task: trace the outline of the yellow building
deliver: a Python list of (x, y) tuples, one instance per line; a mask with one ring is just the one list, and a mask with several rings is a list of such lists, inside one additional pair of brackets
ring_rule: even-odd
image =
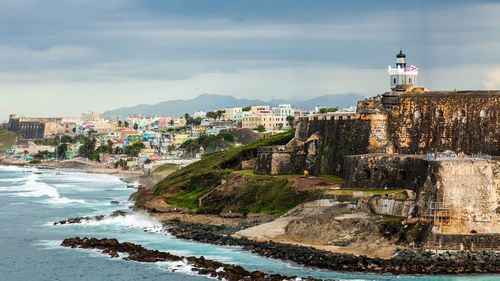
[(264, 126), (268, 130), (277, 130), (282, 129), (288, 127), (286, 117), (281, 116), (265, 115), (253, 115), (249, 116), (243, 117), (242, 124), (242, 128), (254, 129), (260, 126), (260, 125)]
[(189, 139), (189, 134), (174, 134), (173, 137), (173, 141), (174, 143), (179, 145), (185, 142), (185, 141)]

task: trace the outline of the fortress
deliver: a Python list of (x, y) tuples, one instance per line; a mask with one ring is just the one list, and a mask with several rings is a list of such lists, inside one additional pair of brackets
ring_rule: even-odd
[(298, 123), (295, 139), (285, 146), (266, 147), (259, 150), (255, 170), (259, 174), (279, 174), (302, 173), (305, 169), (312, 175), (341, 175), (344, 179), (343, 187), (362, 189), (367, 188), (407, 189), (411, 195), (411, 206), (403, 215), (411, 219), (432, 222), (433, 229), (428, 246), (432, 248), (451, 248), (500, 249), (500, 213), (500, 112), (500, 91), (431, 91), (415, 85), (418, 74), (418, 67), (406, 64), (406, 56), (401, 52), (397, 55), (396, 68), (388, 67), (391, 91), (358, 102), (356, 113), (338, 113), (320, 114), (301, 118)]

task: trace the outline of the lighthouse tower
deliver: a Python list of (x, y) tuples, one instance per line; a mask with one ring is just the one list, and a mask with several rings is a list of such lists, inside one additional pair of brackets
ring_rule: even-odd
[(406, 55), (400, 50), (396, 57), (396, 68), (388, 67), (388, 72), (390, 76), (390, 88), (393, 90), (406, 89), (415, 85), (417, 81), (416, 81), (418, 74), (418, 67), (414, 65), (406, 65)]

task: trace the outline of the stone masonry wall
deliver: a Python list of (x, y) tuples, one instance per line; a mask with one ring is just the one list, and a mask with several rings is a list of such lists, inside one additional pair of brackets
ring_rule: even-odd
[(430, 249), (460, 251), (496, 251), (500, 250), (500, 234), (454, 234), (432, 233), (429, 238), (425, 246), (426, 248)]
[(397, 96), (384, 95), (382, 102), (387, 110), (388, 121), (387, 125), (388, 135), (395, 152), (405, 154), (422, 154), (447, 150), (469, 154), (474, 153), (484, 153), (492, 155), (500, 155), (500, 92), (478, 91), (466, 91), (462, 92), (429, 92), (422, 94), (401, 94)]
[(426, 178), (428, 168), (427, 161), (421, 157), (417, 157), (412, 155), (384, 154), (367, 154), (363, 155), (346, 156), (344, 166), (344, 179), (343, 186), (349, 188), (378, 188), (401, 189), (410, 189), (417, 192), (423, 184)]
[(302, 173), (305, 166), (305, 155), (302, 147), (273, 146), (271, 147), (263, 147), (258, 150), (257, 159), (254, 169), (254, 173), (259, 174), (277, 175), (284, 174), (298, 174)]
[(371, 120), (367, 119), (360, 119), (356, 119), (328, 120), (301, 120), (298, 127), (297, 136), (302, 139), (306, 139), (316, 133), (322, 138), (321, 153), (321, 158), (319, 170), (319, 174), (330, 174), (341, 175), (343, 171), (342, 167), (344, 156), (351, 155), (369, 153), (369, 144)]
[(431, 170), (435, 177), (436, 202), (440, 208), (449, 210), (450, 214), (450, 218), (449, 222), (443, 223), (438, 231), (445, 233), (465, 234), (472, 233), (500, 233), (500, 162), (489, 160), (459, 160), (457, 161), (446, 161), (430, 162), (432, 166)]

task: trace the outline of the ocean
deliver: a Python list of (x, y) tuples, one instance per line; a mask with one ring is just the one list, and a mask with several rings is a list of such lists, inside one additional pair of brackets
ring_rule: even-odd
[[(76, 237), (116, 238), (122, 242), (127, 241), (140, 244), (147, 248), (167, 251), (177, 255), (190, 256), (201, 256), (227, 263), (238, 264), (249, 270), (256, 270), (293, 276), (311, 276), (319, 278), (332, 278), (342, 280), (396, 280), (400, 281), (485, 280), (500, 280), (500, 276), (490, 275), (458, 276), (405, 276), (362, 274), (335, 272), (304, 267), (293, 263), (261, 257), (244, 251), (237, 247), (217, 246), (178, 239), (168, 234), (162, 227), (161, 223), (144, 213), (136, 212), (123, 217), (107, 218), (101, 221), (79, 224), (53, 225), (53, 222), (72, 217), (102, 215), (109, 214), (116, 210), (125, 209), (131, 204), (128, 199), (133, 190), (128, 188), (117, 176), (98, 174), (89, 174), (73, 170), (38, 170), (34, 168), (27, 168), (0, 166), (0, 281), (41, 280), (178, 280), (212, 280), (207, 277), (194, 275), (184, 263), (164, 263), (148, 264), (114, 259), (93, 250), (71, 249), (58, 246), (64, 238)], [(121, 204), (110, 204), (116, 200)]]

